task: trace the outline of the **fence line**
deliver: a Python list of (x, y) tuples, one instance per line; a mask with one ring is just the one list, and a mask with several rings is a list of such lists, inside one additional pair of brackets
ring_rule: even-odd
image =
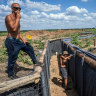
[[(81, 52), (81, 50), (77, 50), (73, 48), (65, 42), (64, 41), (62, 46), (64, 47), (62, 47), (63, 51), (66, 50), (70, 53), (68, 54), (72, 54), (76, 55), (72, 57), (69, 63), (69, 68), (68, 66), (69, 70), (69, 74), (71, 77), (73, 81), (74, 86), (76, 89), (79, 95), (80, 96), (96, 96), (96, 84), (95, 86), (96, 82), (96, 62), (92, 55), (90, 55), (90, 57), (86, 55), (87, 54), (89, 53), (83, 52), (85, 51)], [(83, 53), (87, 53), (86, 54), (85, 54)]]

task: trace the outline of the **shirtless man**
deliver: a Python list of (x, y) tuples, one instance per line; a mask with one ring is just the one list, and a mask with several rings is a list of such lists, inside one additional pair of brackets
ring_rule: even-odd
[(67, 62), (70, 58), (71, 60), (72, 55), (68, 56), (68, 52), (66, 50), (65, 52), (64, 50), (63, 55), (61, 55), (60, 60), (61, 71), (63, 76), (62, 81), (62, 87), (65, 82), (65, 90), (69, 88), (67, 86), (68, 78), (67, 67), (67, 63), (69, 62)]
[(17, 3), (13, 3), (11, 6), (12, 13), (11, 14), (6, 16), (5, 21), (6, 27), (8, 31), (8, 35), (5, 41), (5, 45), (7, 49), (8, 53), (8, 77), (14, 78), (17, 76), (14, 74), (14, 70), (13, 70), (15, 62), (16, 62), (18, 55), (19, 51), (22, 50), (28, 54), (31, 58), (33, 60), (34, 66), (37, 62), (34, 52), (32, 45), (31, 47), (30, 45), (27, 41), (22, 38), (20, 31), (20, 21), (21, 17), (20, 12), (21, 9), (19, 4)]

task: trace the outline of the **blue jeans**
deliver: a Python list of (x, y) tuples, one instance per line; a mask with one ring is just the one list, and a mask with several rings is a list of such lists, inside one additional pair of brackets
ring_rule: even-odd
[(68, 78), (67, 68), (65, 67), (61, 67), (61, 71), (64, 79)]
[(23, 42), (18, 39), (11, 37), (7, 37), (5, 41), (5, 45), (7, 49), (8, 53), (8, 75), (11, 76), (14, 74), (14, 70), (12, 69), (14, 69), (14, 65), (17, 59), (19, 51), (21, 50), (27, 53), (31, 58), (34, 64), (38, 63), (37, 62), (34, 52), (33, 47), (29, 44), (27, 45), (23, 43)]

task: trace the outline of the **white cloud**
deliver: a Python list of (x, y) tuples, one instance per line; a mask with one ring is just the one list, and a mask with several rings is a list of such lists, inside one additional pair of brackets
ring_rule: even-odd
[(88, 10), (84, 8), (79, 8), (76, 6), (70, 6), (70, 7), (66, 9), (66, 14), (70, 15), (74, 15), (82, 13), (88, 13)]
[(92, 20), (94, 19), (90, 16), (86, 16), (88, 17), (85, 17), (85, 20), (89, 21), (87, 20)]
[(88, 14), (92, 16), (92, 17), (96, 17), (96, 13), (90, 13)]
[(24, 6), (24, 2), (21, 0), (8, 0), (7, 2), (8, 6), (11, 6), (12, 3), (19, 3), (21, 5), (19, 6)]
[(42, 19), (47, 18), (49, 20), (54, 20), (58, 21), (61, 20), (59, 21), (63, 20), (67, 20), (65, 21), (72, 20), (80, 20), (82, 19), (76, 16), (73, 16), (67, 15), (64, 13), (60, 13), (54, 14), (52, 13), (48, 14), (44, 12), (42, 12), (40, 17), (45, 17)]
[(28, 9), (39, 9), (41, 11), (46, 11), (44, 12), (53, 11), (60, 11), (60, 7), (61, 5), (60, 4), (56, 5), (52, 5), (44, 2), (36, 2), (28, 0), (26, 0), (26, 5)]
[(94, 19), (92, 20), (96, 20), (96, 13), (89, 13), (88, 15)]
[(85, 17), (89, 15), (85, 14), (83, 14), (84, 17), (85, 15)]
[[(62, 10), (59, 8), (62, 7), (58, 4), (59, 5), (54, 5), (43, 2), (34, 2), (30, 0), (26, 0), (26, 2), (25, 2), (22, 0), (8, 0), (8, 5), (0, 5), (0, 24), (3, 24), (1, 25), (0, 25), (0, 29), (2, 29), (3, 30), (5, 25), (4, 24), (4, 19), (7, 14), (10, 14), (11, 10), (10, 5), (14, 2), (12, 1), (19, 3), (20, 3), (21, 7), (23, 7), (21, 11), (21, 29), (49, 29), (47, 28), (52, 29), (50, 28), (58, 29), (63, 28), (61, 29), (66, 28), (77, 28), (88, 27), (93, 26), (96, 22), (96, 13), (89, 13), (87, 9), (83, 8), (79, 8), (78, 6), (69, 6), (66, 10), (65, 8), (65, 12), (64, 9), (62, 13)], [(24, 5), (25, 7), (22, 6)], [(58, 11), (56, 12), (53, 11)]]
[(44, 17), (48, 17), (47, 13), (43, 12), (41, 12), (41, 15)]
[[(0, 5), (0, 16), (4, 17), (5, 16), (11, 13), (11, 10), (8, 5)], [(0, 17), (0, 19), (1, 19), (1, 18)]]
[(22, 18), (27, 19), (25, 18), (29, 18), (29, 16), (28, 15), (23, 13), (22, 11), (21, 14)]
[(89, 0), (80, 0), (83, 2), (87, 2)]
[(64, 13), (60, 13), (56, 14), (51, 14), (50, 13), (49, 18), (58, 19), (64, 19), (65, 15)]
[(31, 14), (36, 15), (40, 14), (39, 13), (36, 9), (35, 11), (31, 11)]
[(8, 5), (0, 5), (0, 10), (5, 11), (11, 11)]

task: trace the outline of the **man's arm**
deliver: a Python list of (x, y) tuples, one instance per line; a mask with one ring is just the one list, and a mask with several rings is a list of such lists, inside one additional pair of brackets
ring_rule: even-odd
[(13, 24), (11, 17), (8, 15), (7, 17), (6, 15), (5, 21), (6, 25), (11, 28), (12, 31), (16, 32), (19, 26), (20, 19), (19, 15), (16, 19), (16, 22)]
[(62, 65), (62, 57), (60, 57), (60, 65)]
[(62, 55), (60, 58), (60, 65), (62, 66), (63, 65), (63, 61), (64, 57)]
[(19, 37), (24, 43), (24, 44), (28, 43), (25, 39), (24, 40), (20, 32), (20, 28), (19, 30)]
[(72, 59), (70, 58), (74, 55), (71, 55), (66, 58), (68, 59)]
[(24, 44), (28, 43), (25, 39), (24, 40), (20, 32), (20, 36), (19, 34), (21, 40), (25, 43)]

